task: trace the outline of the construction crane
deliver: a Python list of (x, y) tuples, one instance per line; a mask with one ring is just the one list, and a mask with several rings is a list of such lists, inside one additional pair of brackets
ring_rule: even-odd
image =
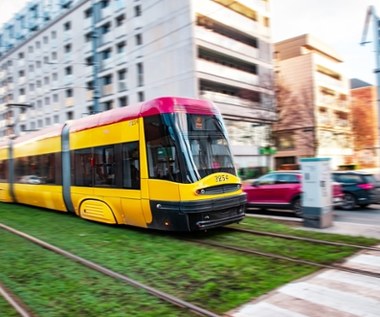
[(362, 36), (361, 45), (364, 45), (371, 42), (366, 40), (369, 27), (372, 20), (373, 36), (373, 41), (375, 50), (376, 68), (373, 70), (376, 75), (377, 97), (377, 119), (378, 135), (377, 156), (379, 159), (380, 155), (380, 20), (376, 13), (375, 6), (369, 6), (367, 11), (364, 28)]

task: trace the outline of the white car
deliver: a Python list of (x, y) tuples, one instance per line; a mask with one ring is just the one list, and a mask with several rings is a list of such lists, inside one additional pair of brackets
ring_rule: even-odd
[(31, 184), (41, 184), (42, 182), (42, 181), (41, 177), (34, 175), (26, 175), (22, 177), (21, 176), (20, 183)]

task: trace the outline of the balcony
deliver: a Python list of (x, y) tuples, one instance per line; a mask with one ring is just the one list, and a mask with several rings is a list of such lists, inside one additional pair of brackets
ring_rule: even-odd
[(127, 90), (127, 84), (125, 80), (121, 81), (119, 81), (118, 86), (118, 92), (121, 92)]
[(24, 104), (26, 103), (26, 95), (20, 95), (19, 97), (18, 95), (17, 102), (17, 103)]
[(67, 97), (65, 100), (65, 106), (68, 107), (73, 107), (74, 105), (74, 98), (72, 97)]
[(218, 106), (222, 114), (227, 118), (246, 118), (268, 121), (276, 121), (276, 112), (263, 108), (260, 102), (256, 102), (247, 100), (234, 96), (227, 95), (220, 93), (203, 90), (201, 93), (201, 99), (212, 100)]
[(238, 82), (241, 84), (259, 86), (259, 76), (255, 74), (248, 73), (240, 70), (225, 66), (212, 62), (206, 60), (198, 59), (197, 62), (197, 71), (207, 75), (212, 75), (219, 79), (223, 79), (232, 82)]
[(86, 101), (92, 101), (93, 99), (93, 92), (92, 90), (88, 90), (86, 93)]
[(113, 85), (111, 84), (107, 84), (109, 85), (104, 85), (102, 88), (102, 89), (101, 93), (102, 97), (113, 94)]
[(112, 6), (110, 5), (105, 8), (101, 9), (100, 14), (100, 19), (105, 19), (111, 16), (113, 12), (112, 11)]
[(195, 38), (202, 43), (197, 43), (206, 47), (213, 47), (219, 50), (233, 51), (239, 55), (243, 55), (242, 54), (255, 59), (259, 58), (259, 49), (253, 47), (232, 39), (211, 31), (199, 26), (195, 27)]

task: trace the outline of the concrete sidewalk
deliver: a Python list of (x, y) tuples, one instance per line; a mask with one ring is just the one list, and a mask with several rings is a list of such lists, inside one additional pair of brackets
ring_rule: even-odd
[[(285, 285), (234, 310), (225, 315), (232, 317), (353, 317), (357, 316), (364, 317), (380, 317), (380, 278), (330, 269), (327, 269)], [(320, 232), (380, 238), (380, 225), (366, 225), (343, 222), (334, 222), (330, 228), (323, 229), (299, 228), (303, 230), (312, 230)], [(380, 251), (361, 251), (344, 261), (344, 266), (380, 273)]]

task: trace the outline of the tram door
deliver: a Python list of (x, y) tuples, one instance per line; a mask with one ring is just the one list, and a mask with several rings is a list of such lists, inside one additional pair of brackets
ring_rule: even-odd
[(124, 215), (126, 224), (146, 227), (147, 222), (144, 216), (143, 209), (141, 203), (141, 163), (139, 147), (139, 141), (131, 142), (123, 144), (122, 153), (123, 186), (125, 190), (122, 200), (122, 208)]

